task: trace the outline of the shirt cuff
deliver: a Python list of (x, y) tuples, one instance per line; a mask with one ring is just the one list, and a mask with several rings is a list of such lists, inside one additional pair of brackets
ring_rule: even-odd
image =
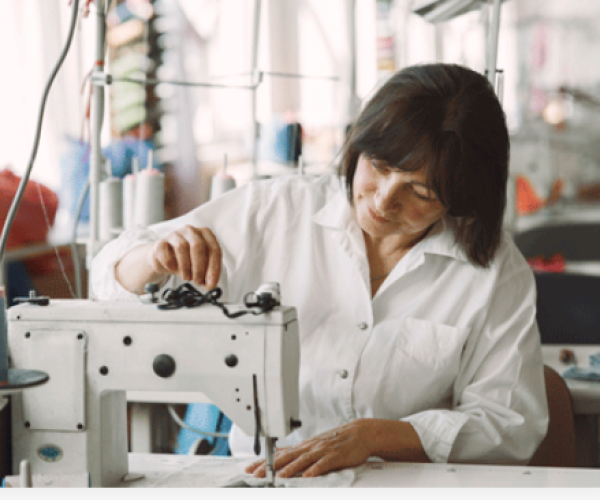
[(412, 424), (419, 437), (424, 450), (431, 461), (435, 463), (447, 463), (454, 442), (459, 432), (465, 423), (469, 420), (469, 416), (463, 413), (447, 410), (427, 410), (399, 420)]
[(115, 273), (115, 269), (116, 265), (124, 255), (134, 248), (147, 243), (152, 243), (158, 240), (158, 236), (153, 232), (146, 228), (138, 228), (124, 231), (117, 239), (106, 244), (93, 260), (91, 274), (91, 278), (92, 290), (95, 298), (105, 300), (137, 300), (137, 295), (127, 290), (116, 280)]

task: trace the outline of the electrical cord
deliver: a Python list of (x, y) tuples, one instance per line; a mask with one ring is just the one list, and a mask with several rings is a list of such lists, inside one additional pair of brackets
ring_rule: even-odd
[[(178, 309), (184, 307), (189, 308), (198, 307), (206, 303), (219, 307), (228, 318), (233, 319), (240, 317), (247, 314), (260, 315), (271, 310), (279, 304), (270, 294), (257, 294), (253, 292), (249, 292), (244, 298), (244, 305), (249, 308), (258, 308), (258, 310), (247, 309), (238, 311), (234, 313), (229, 312), (226, 306), (218, 300), (222, 295), (222, 288), (216, 288), (204, 294), (197, 290), (190, 283), (185, 283), (175, 289), (169, 288), (163, 294), (164, 303), (158, 304), (158, 308), (163, 310)], [(255, 302), (249, 300), (249, 296), (255, 296)]]
[(78, 10), (79, 0), (73, 0), (72, 14), (68, 36), (62, 52), (49, 78), (44, 91), (41, 103), (38, 117), (37, 126), (34, 142), (28, 166), (21, 180), (7, 216), (0, 239), (0, 262), (3, 261), (4, 255), (9, 234), (13, 224), (34, 164), (38, 149), (41, 135), (41, 129), (46, 102), (51, 88), (55, 78), (66, 57), (71, 45), (76, 25)]
[(219, 438), (228, 438), (229, 434), (227, 433), (220, 433), (204, 431), (195, 428), (190, 426), (183, 421), (177, 414), (173, 406), (171, 405), (167, 405), (168, 412), (172, 418), (179, 426), (183, 428), (204, 436), (208, 437)]
[[(53, 248), (56, 259), (63, 277), (68, 287), (71, 297), (75, 298), (76, 296), (70, 281), (67, 275), (65, 268), (64, 263), (57, 246), (53, 244)], [(48, 227), (49, 229), (51, 225), (44, 201), (39, 183), (35, 183), (41, 203), (41, 205), (47, 229)], [(71, 243), (70, 248), (71, 252), (73, 252), (73, 246)], [(73, 259), (75, 259), (75, 255), (73, 253)]]

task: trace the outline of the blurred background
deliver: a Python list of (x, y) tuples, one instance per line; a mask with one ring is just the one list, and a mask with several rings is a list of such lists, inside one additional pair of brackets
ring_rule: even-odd
[[(421, 62), (442, 61), (463, 64), (483, 72), (485, 65), (485, 31), (488, 18), (480, 9), (434, 25), (412, 12), (415, 0), (265, 0), (261, 12), (256, 66), (264, 72), (303, 75), (295, 78), (265, 74), (255, 96), (247, 90), (180, 87), (167, 84), (145, 87), (131, 82), (111, 85), (102, 140), (115, 169), (127, 169), (123, 162), (152, 148), (157, 152), (155, 160), (167, 176), (167, 215), (177, 216), (207, 200), (211, 176), (227, 156), (232, 175), (242, 183), (250, 178), (253, 149), (252, 102), (255, 97), (260, 131), (258, 142), (259, 174), (272, 175), (297, 162), (300, 153), (307, 172), (318, 172), (333, 168), (346, 130), (363, 102), (388, 75), (405, 66)], [(600, 194), (596, 121), (600, 118), (600, 67), (594, 63), (599, 46), (600, 4), (593, 0), (515, 0), (503, 3), (498, 65), (504, 72), (504, 105), (512, 137), (512, 170), (518, 196), (515, 217), (527, 216), (550, 205), (578, 202), (595, 204)], [(107, 30), (109, 71), (116, 76), (144, 75), (152, 78), (245, 85), (251, 84), (254, 2), (246, 0), (113, 0)], [(67, 0), (6, 0), (0, 3), (1, 63), (6, 72), (0, 84), (0, 165), (20, 176), (27, 165), (42, 88), (59, 53), (68, 28), (69, 4)], [(93, 15), (80, 19), (74, 45), (50, 95), (38, 160), (31, 176), (58, 194), (57, 224), (73, 214), (81, 181), (85, 178), (85, 146), (89, 140), (89, 77), (94, 57), (95, 25)]]
[[(297, 160), (299, 143), (304, 166), (318, 173), (334, 166), (346, 129), (362, 103), (385, 77), (408, 64), (436, 61), (454, 62), (484, 71), (486, 17), (480, 9), (434, 25), (412, 12), (415, 0), (265, 0), (261, 12), (257, 66), (263, 71), (303, 75), (299, 78), (265, 75), (255, 95), (259, 127), (259, 172), (268, 175)], [(600, 69), (596, 63), (600, 4), (593, 0), (516, 0), (503, 3), (498, 65), (504, 72), (504, 104), (513, 140), (511, 171), (519, 185), (518, 216), (528, 215), (552, 203), (596, 202), (599, 176), (596, 134), (600, 107), (598, 82)], [(157, 151), (156, 160), (167, 175), (171, 196), (168, 201), (169, 216), (179, 215), (205, 201), (209, 195), (209, 178), (227, 154), (233, 175), (243, 182), (252, 172), (243, 166), (253, 157), (252, 92), (242, 89), (216, 89), (121, 83), (111, 86), (102, 143), (115, 158), (128, 158), (151, 147)], [(115, 76), (142, 75), (155, 78), (247, 85), (251, 83), (254, 2), (246, 0), (116, 0), (112, 2), (107, 34), (109, 69)], [(6, 72), (0, 84), (0, 164), (20, 176), (27, 164), (42, 88), (59, 53), (68, 28), (69, 4), (67, 0), (6, 0), (0, 3), (1, 63)], [(94, 55), (95, 26), (93, 15), (80, 19), (73, 47), (50, 95), (38, 161), (31, 177), (59, 194), (57, 222), (65, 221), (76, 203), (78, 179), (89, 134), (89, 77)], [(286, 151), (275, 144), (285, 132), (296, 134), (296, 151)]]

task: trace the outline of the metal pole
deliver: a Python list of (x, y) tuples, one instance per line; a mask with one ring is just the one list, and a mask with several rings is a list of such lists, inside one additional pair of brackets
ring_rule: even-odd
[(504, 74), (503, 70), (498, 70), (497, 73), (496, 89), (496, 93), (501, 105), (503, 104), (504, 90)]
[(253, 31), (252, 60), (252, 65), (253, 83), (254, 87), (252, 91), (252, 108), (253, 130), (253, 151), (252, 155), (253, 178), (258, 177), (258, 150), (259, 128), (257, 113), (257, 94), (258, 88), (262, 80), (262, 75), (259, 74), (258, 67), (258, 55), (261, 9), (261, 0), (255, 0), (254, 9)]
[[(104, 86), (97, 81), (93, 84), (92, 105), (92, 115), (90, 145), (90, 230), (87, 251), (87, 267), (91, 270), (91, 263), (96, 253), (99, 240), (98, 236), (99, 216), (99, 188), (100, 176), (103, 169), (103, 160), (101, 148), (101, 134), (104, 112)], [(104, 72), (104, 51), (106, 26), (105, 19), (105, 0), (95, 0), (96, 8), (96, 38), (94, 72)], [(90, 280), (88, 297), (91, 298), (91, 280)]]
[(356, 0), (350, 0), (347, 5), (347, 17), (349, 37), (350, 53), (350, 71), (349, 86), (350, 93), (348, 115), (348, 123), (353, 123), (357, 113), (357, 103), (359, 99), (357, 96), (357, 45), (356, 14)]
[(498, 46), (500, 22), (501, 6), (501, 0), (494, 0), (491, 27), (488, 40), (487, 75), (489, 80), (494, 88), (496, 85), (496, 76), (497, 62)]

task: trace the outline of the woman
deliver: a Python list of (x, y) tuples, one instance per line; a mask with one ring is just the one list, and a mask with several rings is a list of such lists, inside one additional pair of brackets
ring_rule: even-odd
[[(131, 297), (151, 281), (170, 287), (187, 280), (210, 289), (220, 285), (229, 302), (241, 302), (243, 295), (267, 281), (280, 282), (283, 302), (298, 309), (301, 344), (300, 399), (302, 427), (278, 443), (275, 467), (281, 477), (312, 476), (363, 463), (368, 457), (417, 462), (527, 463), (546, 432), (547, 413), (539, 336), (535, 318), (535, 285), (531, 270), (501, 226), (506, 200), (509, 141), (504, 115), (491, 86), (482, 75), (458, 66), (438, 64), (410, 67), (393, 76), (367, 104), (351, 131), (342, 158), (342, 182), (332, 175), (314, 179), (293, 177), (250, 183), (177, 219), (126, 234), (106, 247), (93, 262), (93, 285), (99, 298)], [(234, 426), (229, 441), (234, 455), (252, 454), (253, 439)], [(258, 476), (266, 474), (262, 460), (246, 469)]]

